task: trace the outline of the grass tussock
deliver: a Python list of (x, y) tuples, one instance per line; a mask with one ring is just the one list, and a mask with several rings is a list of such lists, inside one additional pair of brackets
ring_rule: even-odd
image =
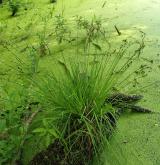
[[(103, 150), (103, 145), (106, 139), (108, 139), (112, 134), (114, 130), (116, 114), (116, 110), (110, 101), (106, 103), (106, 99), (115, 93), (115, 89), (120, 82), (120, 78), (130, 66), (130, 60), (122, 62), (122, 58), (126, 52), (126, 41), (118, 51), (113, 54), (106, 53), (105, 55), (91, 59), (90, 56), (83, 57), (76, 60), (69, 60), (69, 62), (63, 61), (58, 61), (58, 65), (60, 65), (60, 69), (57, 74), (51, 73), (45, 76), (45, 79), (38, 80), (38, 84), (36, 81), (37, 90), (40, 99), (42, 103), (45, 103), (44, 110), (45, 112), (45, 107), (50, 107), (50, 111), (55, 115), (48, 119), (49, 122), (54, 131), (52, 134), (55, 140), (51, 144), (46, 151), (43, 151), (34, 157), (30, 164), (70, 164), (68, 165), (77, 164), (88, 164), (92, 162), (93, 157), (98, 155), (101, 150)], [(42, 133), (40, 129), (34, 131), (34, 133)], [(132, 60), (137, 55), (133, 54)], [(98, 63), (94, 63), (97, 59)], [(57, 123), (55, 127), (54, 123)]]

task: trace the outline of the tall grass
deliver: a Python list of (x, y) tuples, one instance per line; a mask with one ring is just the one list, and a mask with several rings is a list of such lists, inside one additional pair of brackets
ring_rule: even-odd
[(54, 153), (54, 160), (51, 156), (46, 160), (42, 158), (36, 157), (32, 160), (32, 164), (36, 163), (39, 161), (45, 163), (73, 164), (77, 161), (77, 164), (87, 164), (91, 163), (93, 156), (99, 154), (100, 150), (102, 150), (105, 140), (111, 136), (114, 129), (110, 117), (106, 114), (109, 113), (114, 117), (115, 110), (110, 103), (105, 104), (105, 100), (111, 95), (122, 80), (121, 78), (131, 65), (134, 59), (138, 55), (135, 52), (127, 61), (122, 59), (126, 54), (128, 47), (128, 43), (125, 41), (118, 50), (94, 57), (89, 56), (80, 56), (76, 59), (72, 59), (61, 61), (57, 63), (58, 72), (54, 73), (52, 72), (45, 76), (45, 78), (38, 79), (35, 83), (37, 90), (37, 95), (43, 106), (44, 110), (48, 110), (51, 114), (48, 120), (57, 126), (52, 128), (56, 134), (55, 139), (49, 152), (60, 149), (61, 155)]

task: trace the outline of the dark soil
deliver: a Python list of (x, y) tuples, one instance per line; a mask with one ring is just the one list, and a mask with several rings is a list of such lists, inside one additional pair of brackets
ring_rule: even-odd
[(63, 145), (58, 141), (55, 141), (54, 143), (49, 146), (46, 150), (42, 151), (36, 155), (33, 159), (29, 164), (30, 165), (67, 165), (69, 164), (62, 161), (63, 160), (65, 159), (65, 153)]

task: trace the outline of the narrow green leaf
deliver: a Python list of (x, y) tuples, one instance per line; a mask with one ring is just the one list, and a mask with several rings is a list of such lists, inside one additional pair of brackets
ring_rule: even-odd
[(101, 51), (102, 50), (101, 46), (97, 44), (92, 42), (93, 46), (97, 49)]
[(57, 133), (54, 129), (49, 129), (48, 132), (56, 138), (58, 138), (59, 137)]
[(31, 132), (37, 133), (41, 133), (46, 132), (46, 129), (42, 128), (37, 128)]
[(51, 142), (51, 138), (49, 134), (47, 134), (45, 141), (46, 139), (46, 147), (48, 147)]

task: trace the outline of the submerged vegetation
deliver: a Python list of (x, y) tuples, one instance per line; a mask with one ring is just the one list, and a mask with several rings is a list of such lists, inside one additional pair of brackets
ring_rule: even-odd
[[(105, 163), (100, 158), (100, 154), (104, 151), (106, 140), (108, 144), (116, 129), (118, 119), (121, 113), (132, 111), (151, 113), (151, 110), (135, 105), (144, 97), (138, 93), (145, 86), (139, 84), (143, 78), (147, 77), (148, 73), (152, 71), (152, 62), (145, 61), (141, 55), (145, 46), (145, 33), (140, 32), (141, 36), (139, 40), (135, 39), (123, 39), (118, 45), (114, 45), (112, 38), (104, 25), (104, 20), (95, 16), (91, 19), (87, 19), (81, 16), (77, 16), (70, 20), (65, 18), (64, 14), (53, 14), (53, 8), (48, 15), (42, 18), (43, 22), (39, 32), (34, 36), (35, 43), (29, 42), (25, 48), (20, 50), (18, 46), (8, 41), (0, 40), (3, 52), (9, 52), (12, 56), (14, 62), (12, 66), (8, 65), (8, 72), (1, 77), (0, 93), (0, 164), (4, 164), (59, 165), (86, 165), (94, 163), (94, 158), (98, 159), (100, 165)], [(17, 1), (9, 1), (8, 5), (14, 17), (19, 10), (21, 4)], [(21, 34), (26, 33), (20, 41), (26, 40), (30, 37), (29, 32), (32, 31), (32, 22), (24, 28), (18, 27), (20, 29), (28, 29)], [(26, 161), (27, 146), (40, 146)], [(46, 58), (50, 59), (44, 67), (43, 63)], [(122, 35), (115, 25), (118, 36)], [(23, 57), (17, 53), (25, 51)], [(56, 0), (49, 1), (56, 4)], [(143, 63), (138, 62), (143, 60)], [(67, 51), (66, 45), (69, 49)]]

